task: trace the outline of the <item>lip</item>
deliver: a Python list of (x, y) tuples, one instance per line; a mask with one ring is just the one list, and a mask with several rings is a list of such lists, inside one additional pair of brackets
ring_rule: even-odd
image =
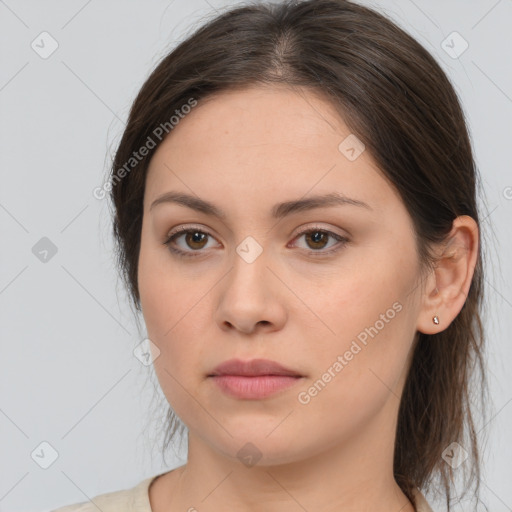
[(219, 387), (226, 394), (234, 398), (259, 400), (275, 394), (297, 384), (304, 377), (300, 373), (285, 367), (274, 361), (263, 359), (255, 359), (248, 361), (244, 361), (233, 359), (216, 366), (212, 374), (208, 375)]
[(282, 376), (303, 377), (300, 373), (291, 369), (287, 368), (280, 364), (274, 361), (266, 359), (253, 359), (248, 361), (244, 361), (237, 359), (232, 359), (222, 363), (215, 368), (210, 376), (227, 375), (231, 375), (251, 377), (260, 376)]

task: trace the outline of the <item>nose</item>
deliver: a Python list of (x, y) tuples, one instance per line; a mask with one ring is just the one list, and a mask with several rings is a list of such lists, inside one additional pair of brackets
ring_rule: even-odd
[(264, 252), (255, 260), (249, 263), (237, 254), (235, 256), (233, 266), (216, 289), (216, 308), (214, 314), (214, 319), (220, 328), (225, 331), (236, 330), (248, 335), (257, 332), (270, 332), (282, 329), (287, 319), (286, 301), (289, 297), (290, 292), (286, 295), (286, 288), (281, 280), (276, 277), (276, 271)]

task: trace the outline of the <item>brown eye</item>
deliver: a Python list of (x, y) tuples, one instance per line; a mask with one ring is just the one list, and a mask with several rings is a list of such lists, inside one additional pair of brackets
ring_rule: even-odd
[[(295, 240), (300, 240), (303, 236), (307, 246), (303, 249), (309, 249), (309, 254), (315, 256), (321, 256), (328, 255), (335, 252), (345, 245), (348, 241), (348, 239), (330, 231), (317, 228), (309, 229), (303, 231), (296, 236)], [(331, 240), (339, 242), (328, 246), (329, 242)], [(324, 250), (327, 246), (330, 250)]]
[[(204, 256), (208, 253), (202, 249), (206, 249), (210, 239), (214, 240), (214, 237), (209, 233), (200, 229), (192, 227), (181, 227), (170, 234), (163, 244), (167, 246), (169, 250), (179, 256), (188, 257)], [(302, 248), (307, 251), (309, 255), (316, 257), (327, 256), (341, 249), (350, 240), (331, 231), (317, 228), (311, 228), (300, 233), (293, 240), (298, 240), (304, 237), (307, 246)], [(181, 244), (177, 242), (182, 240)], [(335, 242), (329, 245), (331, 241)], [(324, 250), (327, 246), (328, 250)]]
[(305, 233), (305, 238), (309, 246), (313, 249), (323, 249), (328, 241), (329, 235), (323, 231), (316, 230)]
[(195, 230), (191, 231), (187, 231), (185, 234), (185, 243), (191, 248), (196, 250), (204, 248), (206, 244), (207, 239), (208, 235), (205, 233), (198, 231)]
[[(170, 251), (181, 256), (191, 256), (191, 257), (204, 255), (205, 251), (201, 251), (208, 245), (209, 237), (213, 238), (209, 233), (193, 227), (182, 227), (170, 234), (163, 244), (168, 246)], [(185, 243), (178, 244), (181, 239)]]

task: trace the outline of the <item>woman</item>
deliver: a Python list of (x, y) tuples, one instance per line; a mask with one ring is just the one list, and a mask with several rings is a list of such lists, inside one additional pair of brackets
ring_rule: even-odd
[(188, 461), (182, 466), (147, 479), (132, 489), (99, 495), (90, 503), (58, 510), (145, 511), (313, 511), (433, 512), (424, 495), (437, 477), (449, 510), (453, 478), (470, 469), (467, 487), (479, 477), (479, 454), (469, 399), (472, 364), (477, 361), (483, 377), (483, 334), (479, 314), (483, 291), (479, 217), (476, 204), (477, 174), (462, 109), (449, 79), (422, 46), (380, 13), (345, 0), (310, 0), (235, 8), (205, 24), (164, 58), (143, 86), (134, 103), (112, 167), (109, 189), (115, 210), (114, 225), (119, 264), (137, 311), (143, 314), (155, 370), (169, 406), (167, 445), (183, 424), (188, 428)]

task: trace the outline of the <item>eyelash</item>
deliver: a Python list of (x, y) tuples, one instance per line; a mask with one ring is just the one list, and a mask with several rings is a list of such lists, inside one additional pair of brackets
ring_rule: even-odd
[[(197, 232), (211, 236), (211, 234), (201, 229), (190, 226), (185, 227), (181, 227), (177, 230), (169, 235), (163, 244), (167, 246), (170, 251), (176, 254), (180, 257), (188, 258), (191, 257), (198, 257), (204, 255), (203, 250), (191, 251), (184, 251), (172, 246), (171, 243), (178, 237), (191, 232)], [(326, 234), (340, 242), (335, 249), (330, 249), (325, 251), (321, 250), (313, 250), (307, 251), (312, 257), (322, 257), (330, 255), (338, 251), (346, 245), (350, 241), (345, 237), (341, 236), (331, 231), (320, 228), (311, 227), (298, 233), (293, 239), (297, 239), (305, 234), (318, 232), (319, 233)]]

